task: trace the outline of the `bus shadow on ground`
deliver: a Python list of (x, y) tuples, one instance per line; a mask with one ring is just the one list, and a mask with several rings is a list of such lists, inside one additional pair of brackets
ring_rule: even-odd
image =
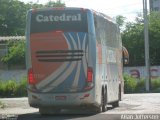
[(72, 114), (70, 113), (71, 114), (67, 113), (63, 114), (65, 113), (58, 114), (46, 115), (42, 115), (37, 112), (36, 113), (32, 113), (24, 114), (18, 116), (18, 120), (77, 120), (75, 119), (81, 120), (81, 119), (83, 120), (87, 118), (91, 118), (89, 117), (93, 118), (97, 115), (95, 114)]
[[(96, 118), (101, 115), (101, 113), (97, 113), (85, 111), (81, 111), (67, 110), (62, 110), (62, 112), (58, 114), (46, 115), (42, 115), (38, 112), (24, 114), (18, 115), (18, 120), (88, 120), (86, 119), (91, 120), (97, 120)], [(114, 109), (111, 107), (107, 107), (108, 110)], [(106, 120), (105, 118), (104, 120)]]

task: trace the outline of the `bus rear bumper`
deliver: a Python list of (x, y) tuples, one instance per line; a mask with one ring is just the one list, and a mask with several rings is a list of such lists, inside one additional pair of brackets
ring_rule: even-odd
[(30, 106), (37, 108), (46, 107), (62, 108), (78, 108), (76, 107), (81, 108), (79, 107), (86, 108), (84, 107), (90, 108), (97, 107), (99, 106), (95, 99), (95, 98), (91, 92), (77, 93), (60, 94), (47, 93), (43, 94), (45, 93), (34, 93), (30, 91), (28, 93), (28, 98)]

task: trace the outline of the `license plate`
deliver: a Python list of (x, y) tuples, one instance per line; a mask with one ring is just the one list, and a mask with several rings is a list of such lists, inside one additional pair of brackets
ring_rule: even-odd
[(68, 98), (65, 96), (55, 96), (55, 100), (66, 100)]

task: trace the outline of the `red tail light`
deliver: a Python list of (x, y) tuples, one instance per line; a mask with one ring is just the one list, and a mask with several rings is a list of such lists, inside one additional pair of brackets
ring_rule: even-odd
[(30, 69), (28, 71), (28, 80), (29, 84), (35, 84), (36, 83), (36, 79), (35, 81), (33, 71), (34, 70)]
[(91, 67), (88, 67), (87, 74), (87, 82), (92, 82), (93, 80), (93, 72)]

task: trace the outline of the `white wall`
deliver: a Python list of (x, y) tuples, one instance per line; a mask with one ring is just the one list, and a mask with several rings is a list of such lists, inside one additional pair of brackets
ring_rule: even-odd
[[(145, 78), (146, 75), (145, 68), (144, 66), (140, 67), (124, 67), (124, 73), (128, 74), (133, 77), (135, 78), (139, 78), (137, 79), (141, 78)], [(151, 78), (156, 78), (160, 77), (160, 66), (152, 66), (150, 70), (151, 74)]]
[(6, 80), (4, 81), (9, 80), (15, 80), (19, 81), (25, 76), (27, 76), (27, 71), (25, 70), (0, 70), (0, 80)]
[[(27, 71), (25, 70), (0, 70), (0, 80), (9, 80), (13, 79), (19, 81), (20, 81), (22, 77), (27, 76)], [(125, 73), (133, 77), (138, 79), (141, 78), (145, 78), (146, 74), (144, 65), (143, 67), (124, 67), (124, 73)], [(152, 66), (150, 70), (151, 72), (151, 78), (156, 78), (160, 77), (160, 66)]]

